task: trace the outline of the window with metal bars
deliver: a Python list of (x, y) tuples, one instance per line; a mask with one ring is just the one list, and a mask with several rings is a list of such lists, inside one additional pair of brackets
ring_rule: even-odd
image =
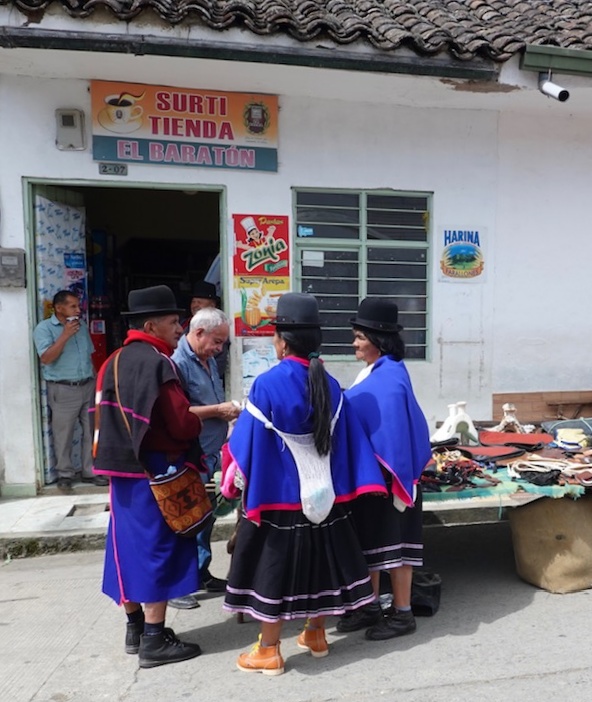
[(295, 249), (295, 266), (296, 288), (315, 295), (319, 302), (323, 327), (323, 351), (325, 355), (352, 357), (352, 334), (350, 322), (360, 301), (367, 296), (391, 297), (399, 307), (399, 321), (404, 327), (403, 336), (406, 346), (406, 358), (427, 359), (428, 265), (431, 194), (410, 192), (294, 189), (294, 220), (296, 224)]

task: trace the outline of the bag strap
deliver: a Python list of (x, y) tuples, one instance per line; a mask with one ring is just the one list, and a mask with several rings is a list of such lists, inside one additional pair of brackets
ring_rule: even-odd
[[(123, 421), (132, 442), (133, 440), (130, 424), (123, 408), (120, 396), (119, 387), (119, 357), (123, 349), (119, 349), (114, 358), (113, 367), (115, 392), (117, 403), (120, 410)], [(148, 479), (152, 479), (153, 477), (148, 470), (144, 467), (144, 472)]]
[(121, 348), (114, 358), (114, 378), (115, 392), (118, 406), (120, 410), (122, 417), (130, 438), (132, 438), (131, 428), (129, 422), (122, 406), (119, 389), (119, 360)]

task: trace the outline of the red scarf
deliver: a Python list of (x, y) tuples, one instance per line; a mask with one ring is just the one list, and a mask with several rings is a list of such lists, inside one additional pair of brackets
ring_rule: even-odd
[(132, 342), (139, 341), (151, 344), (153, 346), (160, 352), (170, 357), (174, 350), (166, 341), (138, 330), (128, 330), (126, 339), (123, 344), (125, 346)]

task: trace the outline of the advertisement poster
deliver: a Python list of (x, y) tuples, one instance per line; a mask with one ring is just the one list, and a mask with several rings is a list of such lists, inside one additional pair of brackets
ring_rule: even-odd
[(234, 286), (235, 332), (236, 336), (272, 336), (274, 332), (273, 322), (279, 297), (289, 290), (289, 240), (288, 217), (276, 215), (244, 215), (233, 215), (233, 225), (235, 240), (233, 263)]
[(95, 161), (219, 168), (252, 171), (277, 171), (278, 117), (278, 99), (276, 95), (223, 92), (120, 82), (90, 81), (91, 98), (93, 157)]
[(440, 247), (439, 260), (439, 268), (440, 280), (444, 282), (483, 282), (485, 278), (486, 260), (484, 248), (486, 244), (487, 234), (485, 227), (462, 228), (442, 227), (439, 230)]
[(88, 308), (87, 284), (86, 275), (87, 277), (85, 254), (78, 252), (64, 252), (64, 284), (63, 288), (71, 291), (78, 297), (80, 304), (81, 311), (86, 318)]
[(251, 337), (242, 339), (242, 388), (244, 397), (248, 396), (252, 383), (257, 376), (275, 366), (279, 361), (276, 354), (272, 339), (268, 337)]

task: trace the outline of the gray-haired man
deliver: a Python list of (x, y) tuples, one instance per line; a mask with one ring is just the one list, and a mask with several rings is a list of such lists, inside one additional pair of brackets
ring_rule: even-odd
[[(198, 310), (191, 320), (187, 335), (182, 337), (172, 357), (178, 368), (195, 414), (202, 420), (203, 426), (200, 436), (200, 441), (205, 457), (209, 479), (220, 467), (220, 451), (228, 432), (228, 422), (236, 418), (240, 412), (240, 408), (234, 403), (225, 401), (224, 390), (214, 358), (221, 351), (229, 336), (229, 320), (220, 309), (209, 307)], [(209, 571), (212, 555), (210, 542), (213, 524), (198, 534), (199, 574), (202, 587), (210, 592), (224, 592), (227, 581), (212, 576)], [(189, 609), (199, 606), (196, 594), (169, 601), (170, 606)]]

